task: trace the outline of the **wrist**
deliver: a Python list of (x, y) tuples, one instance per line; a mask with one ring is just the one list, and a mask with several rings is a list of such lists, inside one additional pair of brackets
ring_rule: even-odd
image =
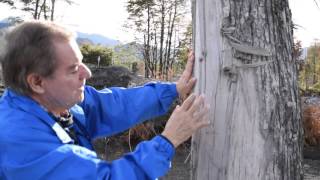
[(160, 135), (163, 139), (167, 140), (174, 148), (175, 148), (180, 144), (173, 139), (175, 138), (172, 138), (167, 134), (164, 132)]

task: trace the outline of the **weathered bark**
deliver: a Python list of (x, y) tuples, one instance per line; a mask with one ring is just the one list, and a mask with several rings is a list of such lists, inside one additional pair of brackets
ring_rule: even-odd
[(192, 179), (199, 180), (302, 180), (302, 132), (298, 94), (296, 65), (292, 56), (293, 43), (291, 14), (287, 0), (207, 0), (197, 1), (193, 0), (193, 13), (195, 54), (196, 58), (195, 74), (198, 79), (196, 94), (204, 93), (211, 106), (210, 115), (211, 126), (203, 129), (192, 138)]

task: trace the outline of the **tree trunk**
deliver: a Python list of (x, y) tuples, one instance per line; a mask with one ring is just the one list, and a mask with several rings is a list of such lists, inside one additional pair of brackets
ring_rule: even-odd
[(39, 3), (40, 0), (36, 0), (35, 5), (35, 11), (34, 12), (33, 19), (37, 19), (38, 15)]
[(153, 76), (154, 74), (153, 78), (157, 78), (157, 72), (158, 66), (157, 68), (158, 60), (158, 48), (157, 35), (157, 31), (155, 27), (154, 32), (154, 43), (152, 55), (153, 55)]
[(168, 77), (167, 71), (168, 63), (169, 59), (167, 58), (168, 52), (169, 47), (168, 49), (170, 35), (170, 31), (172, 16), (172, 10), (173, 9), (169, 8), (168, 9), (169, 12), (166, 12), (170, 14), (169, 15), (167, 25), (167, 31), (165, 47), (164, 53), (163, 68), (164, 69), (163, 72), (163, 76), (165, 80), (169, 80), (167, 79)]
[(54, 21), (55, 7), (55, 0), (51, 0), (51, 21)]
[(151, 35), (150, 28), (150, 21), (151, 17), (150, 10), (150, 3), (148, 3), (147, 6), (147, 44), (145, 48), (146, 48), (146, 57), (144, 58), (147, 58), (148, 64), (148, 65), (150, 68), (148, 69), (149, 73), (148, 73), (149, 75), (151, 71), (152, 73), (152, 68), (151, 68), (152, 66), (150, 58), (150, 39)]
[(144, 34), (144, 46), (143, 51), (144, 49), (143, 54), (144, 58), (145, 70), (145, 78), (149, 78), (150, 68), (150, 59), (148, 57), (149, 53), (148, 55), (149, 52), (147, 50), (146, 45), (147, 47), (146, 38), (146, 34)]
[(196, 61), (195, 68), (195, 76), (199, 79), (195, 90), (197, 94), (204, 93), (211, 106), (209, 115), (212, 126), (203, 129), (192, 138), (192, 180), (302, 180), (302, 129), (298, 96), (297, 72), (295, 63), (292, 56), (293, 48), (293, 43), (291, 14), (287, 0), (245, 0), (241, 1), (235, 0), (207, 0), (197, 1), (193, 0), (194, 45)]
[(43, 4), (43, 8), (44, 16), (43, 16), (46, 21), (48, 18), (47, 13), (47, 9), (46, 0), (44, 0)]
[(161, 0), (161, 21), (160, 38), (160, 44), (159, 61), (159, 77), (162, 78), (163, 72), (163, 49), (164, 37), (165, 21), (165, 0)]
[(172, 3), (174, 3), (174, 12), (173, 14), (171, 26), (168, 34), (168, 40), (169, 38), (168, 47), (166, 61), (167, 61), (165, 73), (168, 81), (168, 73), (169, 69), (173, 69), (172, 68), (173, 57), (172, 59), (170, 58), (171, 54), (172, 39), (173, 31), (176, 25), (175, 23), (177, 16), (177, 8), (178, 4), (177, 0), (176, 0)]

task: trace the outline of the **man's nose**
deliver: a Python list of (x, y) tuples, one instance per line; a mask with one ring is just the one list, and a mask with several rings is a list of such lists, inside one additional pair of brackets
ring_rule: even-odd
[(89, 79), (92, 75), (91, 71), (85, 64), (81, 64), (82, 73), (81, 74), (81, 79)]

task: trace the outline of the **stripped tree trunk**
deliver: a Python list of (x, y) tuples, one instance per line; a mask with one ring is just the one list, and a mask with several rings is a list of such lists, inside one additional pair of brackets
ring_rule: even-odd
[(210, 114), (211, 126), (202, 130), (192, 138), (192, 180), (302, 180), (302, 132), (298, 94), (296, 65), (293, 59), (293, 42), (291, 14), (287, 0), (193, 0), (194, 45), (196, 57), (195, 74), (198, 79), (196, 93), (204, 93), (211, 107)]

